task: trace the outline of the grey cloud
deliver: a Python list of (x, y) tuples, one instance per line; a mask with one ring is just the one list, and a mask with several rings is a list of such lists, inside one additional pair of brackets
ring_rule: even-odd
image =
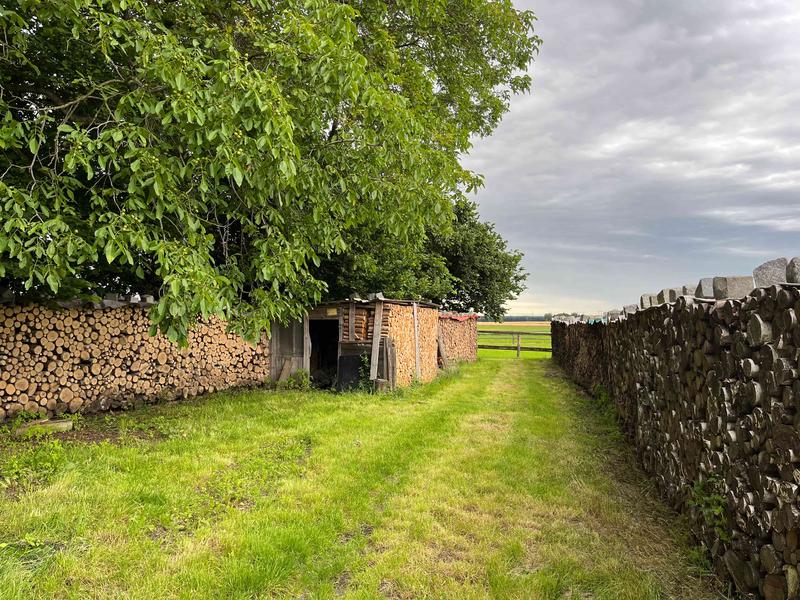
[(721, 208), (708, 210), (704, 214), (710, 217), (732, 224), (761, 227), (781, 232), (800, 232), (800, 205), (791, 204), (787, 206), (764, 206)]
[(526, 251), (526, 266), (531, 274), (528, 292), (511, 308), (514, 313), (557, 309), (589, 310), (601, 302), (613, 307), (632, 302), (642, 292), (721, 273), (748, 272), (763, 259), (800, 253), (800, 54), (795, 38), (800, 24), (800, 6), (795, 2), (619, 0), (551, 0), (547, 2), (518, 2), (518, 6), (536, 11), (544, 44), (533, 70), (534, 92), (514, 99), (511, 111), (493, 137), (477, 140), (466, 165), (486, 175), (486, 186), (477, 196), (484, 217), (494, 221), (513, 246)]

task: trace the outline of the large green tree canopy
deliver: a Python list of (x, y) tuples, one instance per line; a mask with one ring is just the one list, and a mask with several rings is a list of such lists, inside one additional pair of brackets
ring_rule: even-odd
[(0, 9), (0, 238), (0, 284), (30, 295), (59, 297), (127, 290), (157, 291), (160, 299), (152, 314), (154, 327), (179, 340), (199, 315), (221, 314), (243, 335), (254, 339), (273, 320), (298, 316), (325, 291), (325, 283), (315, 274), (322, 259), (346, 250), (348, 233), (378, 222), (396, 240), (421, 240), (427, 227), (446, 226), (459, 199), (477, 180), (458, 163), (472, 136), (490, 134), (507, 108), (510, 95), (530, 87), (526, 69), (538, 47), (531, 12), (517, 11), (508, 0), (9, 0)]

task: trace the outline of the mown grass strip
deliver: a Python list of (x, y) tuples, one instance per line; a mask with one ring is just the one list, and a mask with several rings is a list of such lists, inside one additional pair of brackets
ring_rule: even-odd
[[(587, 407), (584, 399), (546, 367), (550, 361), (498, 361), (502, 366), (495, 377), (481, 412), (470, 415), (434, 460), (424, 465), (387, 507), (387, 519), (369, 536), (360, 556), (341, 571), (339, 595), (350, 598), (396, 597), (509, 598), (713, 598), (715, 593), (687, 557), (688, 546), (681, 525), (650, 494), (649, 484), (630, 462), (631, 455), (608, 416)], [(328, 593), (327, 588), (312, 589), (312, 595)]]

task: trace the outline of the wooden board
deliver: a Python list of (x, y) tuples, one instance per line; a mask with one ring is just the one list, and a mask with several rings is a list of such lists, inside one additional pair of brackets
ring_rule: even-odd
[(370, 362), (370, 380), (375, 381), (378, 376), (378, 365), (380, 344), (382, 336), (381, 333), (381, 326), (383, 318), (383, 302), (377, 301), (375, 304), (375, 310), (373, 322), (372, 343)]
[(303, 321), (303, 355), (302, 360), (303, 368), (306, 372), (310, 372), (310, 358), (311, 350), (310, 327), (310, 320), (307, 315)]
[(442, 361), (442, 365), (445, 369), (449, 367), (449, 363), (443, 338), (441, 330), (437, 334), (438, 353)]
[(387, 348), (387, 377), (391, 389), (396, 389), (396, 351), (394, 343), (391, 338), (387, 338), (386, 342)]
[(416, 302), (413, 305), (413, 317), (414, 333), (416, 378), (421, 380), (420, 348), (419, 341), (419, 329), (418, 306)]
[(278, 380), (281, 382), (286, 381), (291, 373), (291, 366), (292, 360), (287, 358), (283, 362), (283, 363)]

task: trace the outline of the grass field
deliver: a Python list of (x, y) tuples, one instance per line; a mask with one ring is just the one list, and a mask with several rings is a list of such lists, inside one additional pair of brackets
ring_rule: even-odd
[[(550, 333), (550, 322), (506, 322), (500, 323), (478, 322), (478, 343), (482, 345), (507, 346), (516, 346), (517, 342), (515, 333), (530, 334)], [(542, 335), (533, 335), (531, 336), (523, 336), (521, 342), (523, 347), (551, 348), (551, 337)], [(481, 358), (505, 358), (516, 357), (516, 350), (501, 350), (480, 348), (478, 353)], [(520, 358), (531, 359), (549, 358), (550, 353), (543, 352), (523, 351)]]
[(483, 360), (430, 384), (392, 395), (252, 391), (218, 394), (199, 400), (86, 419), (78, 432), (35, 442), (0, 438), (0, 471), (5, 482), (0, 523), (0, 598), (458, 598), (585, 598), (608, 599), (713, 598), (710, 582), (692, 565), (683, 527), (655, 498), (611, 420), (571, 387), (546, 360)]

